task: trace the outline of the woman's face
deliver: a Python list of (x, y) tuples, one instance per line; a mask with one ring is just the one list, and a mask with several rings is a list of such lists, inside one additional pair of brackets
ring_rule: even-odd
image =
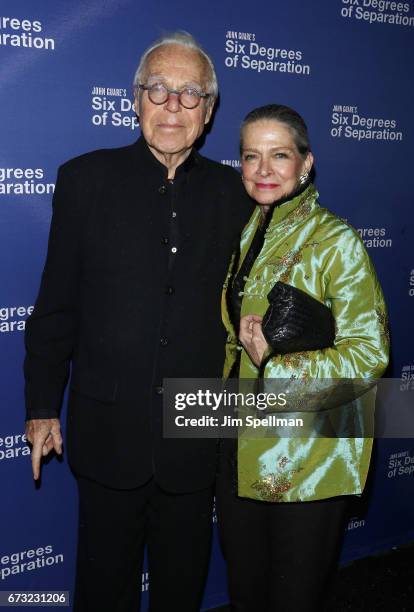
[(310, 152), (304, 160), (299, 153), (290, 130), (285, 124), (275, 120), (265, 119), (248, 124), (244, 129), (242, 135), (243, 139), (241, 161), (244, 186), (249, 195), (261, 206), (267, 206), (288, 195), (296, 189), (299, 183), (299, 177), (306, 172), (310, 171), (314, 158)]

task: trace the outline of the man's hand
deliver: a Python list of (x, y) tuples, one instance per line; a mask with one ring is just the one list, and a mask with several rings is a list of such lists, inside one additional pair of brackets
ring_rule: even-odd
[(40, 474), (40, 466), (42, 456), (46, 456), (53, 448), (58, 455), (62, 455), (62, 438), (60, 428), (60, 421), (56, 418), (48, 419), (34, 419), (26, 421), (26, 435), (27, 439), (33, 446), (31, 455), (32, 457), (32, 467), (34, 479), (38, 481)]
[(240, 329), (239, 338), (241, 343), (247, 352), (250, 358), (256, 367), (260, 367), (264, 355), (268, 348), (268, 345), (262, 331), (261, 325), (262, 317), (255, 315), (244, 315), (240, 321)]

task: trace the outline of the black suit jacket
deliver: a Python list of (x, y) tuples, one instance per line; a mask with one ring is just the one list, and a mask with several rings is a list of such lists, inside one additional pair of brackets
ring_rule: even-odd
[(69, 461), (77, 473), (116, 488), (130, 488), (144, 483), (153, 475), (164, 489), (174, 491), (189, 491), (208, 486), (214, 479), (216, 447), (215, 440), (175, 440), (162, 438), (162, 382), (164, 377), (221, 377), (225, 336), (220, 317), (220, 293), (231, 253), (252, 208), (235, 170), (204, 158), (194, 151), (178, 169), (173, 183), (167, 180), (167, 170), (152, 154), (141, 137), (135, 144), (122, 148), (95, 151), (69, 161), (60, 168), (53, 203), (53, 213), (47, 258), (34, 311), (26, 325), (26, 353), (25, 367), (27, 418), (58, 417), (64, 389), (72, 366), (68, 411), (67, 440)]

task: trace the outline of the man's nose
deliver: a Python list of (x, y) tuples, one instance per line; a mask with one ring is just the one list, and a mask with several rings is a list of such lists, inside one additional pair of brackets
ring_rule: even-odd
[(169, 112), (178, 112), (180, 109), (179, 95), (175, 93), (169, 93), (168, 98), (166, 102), (165, 107)]

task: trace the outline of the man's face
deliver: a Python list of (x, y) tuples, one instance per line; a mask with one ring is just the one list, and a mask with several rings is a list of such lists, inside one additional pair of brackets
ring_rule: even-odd
[[(149, 99), (147, 91), (140, 90), (136, 95), (135, 108), (140, 121), (140, 128), (147, 143), (156, 155), (182, 153), (190, 149), (195, 141), (202, 133), (205, 125), (211, 117), (212, 107), (206, 98), (202, 98), (197, 108), (187, 109), (180, 105), (177, 94), (170, 94), (166, 102), (159, 105), (155, 104)], [(142, 79), (142, 84), (150, 85), (156, 82), (161, 82), (169, 88), (180, 90), (186, 86), (191, 86), (202, 92), (206, 92), (206, 66), (199, 54), (195, 51), (178, 45), (165, 45), (152, 52), (148, 58), (145, 72)]]

